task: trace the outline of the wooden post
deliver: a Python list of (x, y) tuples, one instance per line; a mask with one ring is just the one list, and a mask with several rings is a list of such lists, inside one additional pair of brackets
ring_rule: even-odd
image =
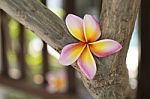
[[(67, 66), (69, 67), (66, 67), (68, 79), (68, 88), (67, 93), (70, 94), (76, 94), (76, 83), (75, 70), (72, 66)], [(65, 0), (64, 7), (66, 13), (65, 18), (67, 14), (68, 15), (70, 13), (74, 13), (74, 15), (76, 11), (75, 6), (75, 0)]]
[(19, 24), (19, 30), (20, 28), (19, 35), (19, 49), (17, 53), (18, 59), (19, 67), (21, 74), (20, 80), (21, 79), (25, 79), (26, 77), (26, 68), (27, 70), (26, 65), (27, 65), (25, 61), (25, 46), (26, 48), (25, 43), (25, 29), (23, 25), (21, 24)]
[(0, 71), (1, 73), (2, 63), (2, 34), (1, 29), (2, 23), (1, 22), (2, 16), (1, 18), (2, 12), (1, 8), (0, 10)]
[[(48, 57), (49, 53), (48, 55), (47, 46), (47, 44), (43, 41), (42, 55), (42, 60), (43, 58), (42, 63), (42, 68), (43, 82), (44, 86), (47, 84), (46, 75), (49, 71)], [(42, 0), (41, 2), (45, 5), (46, 5), (46, 0)]]
[(148, 0), (142, 0), (141, 5), (141, 17), (140, 15), (141, 19), (140, 21), (141, 23), (141, 45), (142, 49), (141, 60), (139, 65), (138, 78), (138, 86), (137, 99), (150, 99), (150, 85), (149, 87), (150, 81), (150, 77), (149, 79), (150, 73), (150, 10), (149, 12), (150, 7), (149, 4), (150, 6), (150, 1)]
[(47, 84), (46, 75), (49, 71), (48, 57), (47, 44), (43, 41), (42, 55), (42, 60), (43, 58), (42, 63), (42, 68), (43, 82), (44, 86)]
[(8, 76), (8, 67), (7, 54), (7, 49), (6, 45), (7, 37), (6, 38), (8, 31), (8, 21), (7, 16), (5, 12), (1, 10), (1, 35), (2, 49), (2, 75), (7, 76)]

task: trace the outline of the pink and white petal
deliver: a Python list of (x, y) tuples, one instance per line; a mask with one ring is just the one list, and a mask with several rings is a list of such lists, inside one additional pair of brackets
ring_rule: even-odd
[(62, 50), (59, 60), (59, 63), (63, 65), (69, 65), (75, 62), (79, 57), (83, 51), (86, 46), (85, 44), (81, 43), (74, 43), (72, 44), (66, 45)]
[(89, 15), (85, 15), (84, 17), (83, 24), (85, 39), (85, 40), (91, 42), (95, 41), (100, 37), (101, 33), (99, 24), (95, 19), (93, 16)]
[(83, 29), (83, 20), (79, 17), (72, 14), (68, 14), (68, 16), (66, 18), (66, 24), (69, 31), (74, 37), (81, 41), (85, 42), (84, 34)]
[(89, 46), (86, 46), (86, 47), (77, 61), (77, 63), (79, 67), (84, 74), (89, 80), (93, 79), (96, 73), (96, 64), (94, 59), (90, 51)]
[(94, 54), (98, 57), (105, 57), (115, 53), (119, 51), (120, 49), (121, 51), (122, 45), (116, 41), (109, 39), (103, 39), (105, 40), (100, 40), (95, 42), (89, 43), (90, 50), (91, 50), (93, 54)]

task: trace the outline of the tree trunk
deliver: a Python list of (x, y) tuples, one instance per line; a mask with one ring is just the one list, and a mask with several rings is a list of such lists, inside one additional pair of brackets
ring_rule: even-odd
[(97, 98), (97, 97), (100, 99), (125, 99), (123, 98), (128, 97), (130, 96), (126, 96), (129, 94), (130, 90), (128, 78), (128, 73), (126, 65), (126, 57), (129, 45), (129, 41), (130, 41), (133, 30), (134, 25), (137, 14), (140, 4), (140, 0), (103, 0), (102, 3), (102, 11), (100, 16), (102, 35), (102, 39), (105, 38), (110, 38), (120, 42), (123, 46), (123, 49), (118, 53), (106, 58), (100, 58), (97, 60), (98, 68), (96, 76), (94, 80), (95, 81), (90, 81), (84, 78), (83, 77), (83, 81), (89, 91)]
[[(113, 39), (119, 42), (123, 45), (123, 49), (120, 52), (108, 57), (102, 58), (96, 58), (97, 68), (97, 72), (95, 77), (93, 80), (89, 80), (81, 73), (76, 64), (73, 64), (73, 67), (77, 69), (79, 72), (83, 82), (86, 88), (88, 89), (92, 96), (98, 99), (124, 99), (127, 94), (129, 88), (128, 83), (128, 74), (125, 61), (127, 52), (129, 46), (129, 42), (131, 37), (134, 25), (138, 10), (140, 6), (140, 0), (103, 0), (102, 3), (101, 15), (100, 19), (102, 34), (102, 39), (106, 38)], [(76, 42), (76, 40), (69, 34), (63, 21), (60, 19), (43, 5), (35, 0), (0, 0), (0, 8), (7, 12), (10, 15), (24, 25), (30, 29), (42, 39), (55, 49), (60, 52), (63, 47), (67, 44), (74, 42)]]

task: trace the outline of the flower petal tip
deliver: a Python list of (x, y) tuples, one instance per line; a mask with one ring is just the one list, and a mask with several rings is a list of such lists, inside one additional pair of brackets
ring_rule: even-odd
[(72, 63), (67, 62), (69, 61), (64, 60), (64, 58), (62, 54), (61, 54), (58, 61), (59, 63), (60, 64), (66, 66), (70, 65)]
[(64, 62), (62, 58), (59, 58), (58, 63), (59, 61), (59, 64), (66, 66), (71, 65), (69, 64)]
[(79, 17), (73, 14), (68, 14), (66, 17), (66, 19), (71, 18), (75, 18), (73, 17), (77, 18)]
[(92, 75), (85, 76), (90, 80), (93, 80), (96, 74), (96, 72)]
[(85, 14), (84, 17), (93, 17), (89, 14)]
[(118, 51), (120, 51), (122, 49), (122, 45), (119, 43), (118, 47)]
[(122, 46), (119, 42), (115, 41), (116, 43), (116, 51), (114, 51), (114, 53), (119, 52), (122, 48)]
[(78, 61), (77, 60), (78, 67), (79, 65), (80, 69), (85, 76), (86, 76), (88, 80), (93, 80), (96, 74), (96, 68), (93, 72), (93, 70), (89, 71), (90, 70), (83, 70), (85, 69), (80, 67), (84, 67), (82, 66), (80, 66), (80, 62)]
[(84, 72), (83, 71), (84, 75), (88, 78), (86, 79), (93, 80), (96, 74), (96, 71), (91, 73)]

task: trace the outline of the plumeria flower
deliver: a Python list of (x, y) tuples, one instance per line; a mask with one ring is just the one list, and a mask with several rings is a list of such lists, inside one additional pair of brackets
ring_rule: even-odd
[[(93, 57), (92, 53), (98, 57), (105, 57), (112, 54), (117, 52), (122, 48), (121, 44), (120, 44), (116, 41), (109, 39), (98, 40), (98, 39), (101, 35), (101, 32), (99, 24), (92, 15), (85, 15), (83, 19), (82, 19), (79, 17), (72, 14), (69, 14), (66, 18), (66, 24), (69, 31), (75, 38), (79, 40), (79, 42), (66, 45), (62, 50), (59, 60), (60, 64), (65, 65), (70, 65), (76, 61), (80, 69), (89, 80), (93, 79), (96, 73), (96, 63)], [(97, 40), (99, 41), (96, 41)]]
[(48, 84), (47, 89), (48, 91), (52, 93), (61, 92), (65, 92), (67, 89), (67, 79), (66, 72), (63, 70), (56, 72), (52, 72), (48, 73), (46, 77), (47, 77)]

